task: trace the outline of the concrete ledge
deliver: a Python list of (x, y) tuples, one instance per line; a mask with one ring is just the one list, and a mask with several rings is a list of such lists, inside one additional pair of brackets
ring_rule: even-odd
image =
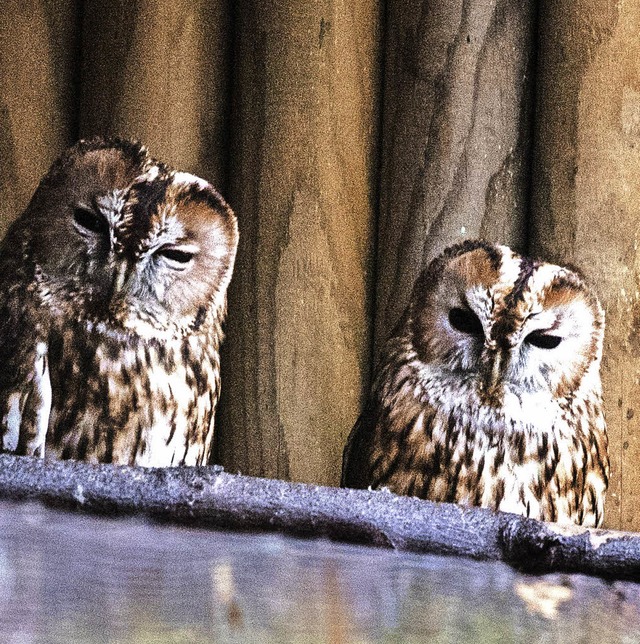
[(591, 574), (603, 577), (640, 581), (640, 534), (562, 526), (540, 522), (515, 515), (397, 496), (388, 492), (340, 489), (228, 474), (218, 467), (153, 469), (89, 464), (71, 461), (43, 461), (37, 458), (0, 455), (0, 496), (7, 499), (36, 499), (49, 504), (109, 515), (144, 515), (159, 520), (195, 525), (250, 531), (274, 530), (293, 535), (322, 537), (407, 551), (462, 556), (488, 560), (503, 560), (521, 570), (538, 573), (557, 571)]

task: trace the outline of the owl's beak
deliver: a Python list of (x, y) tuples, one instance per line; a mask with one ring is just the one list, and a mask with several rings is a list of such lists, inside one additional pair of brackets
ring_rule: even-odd
[(488, 357), (488, 368), (485, 377), (485, 387), (487, 392), (493, 393), (503, 378), (503, 367), (505, 362), (508, 358), (505, 351), (499, 348), (495, 340), (491, 339), (485, 341), (485, 347)]
[(487, 384), (487, 388), (491, 391), (495, 390), (496, 386), (501, 379), (502, 373), (502, 365), (504, 361), (504, 354), (499, 351), (494, 354), (494, 358), (492, 362), (490, 370), (488, 374)]
[(113, 295), (119, 294), (122, 290), (127, 281), (127, 278), (129, 270), (128, 264), (124, 259), (116, 265), (114, 278), (113, 285)]

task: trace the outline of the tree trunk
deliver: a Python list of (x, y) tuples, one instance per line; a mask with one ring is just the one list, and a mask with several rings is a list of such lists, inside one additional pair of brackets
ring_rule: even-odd
[(605, 306), (607, 319), (603, 372), (603, 386), (610, 444), (612, 475), (605, 509), (606, 525), (627, 530), (640, 530), (640, 481), (637, 464), (640, 459), (640, 414), (636, 413), (640, 396), (640, 316), (638, 230), (638, 201), (640, 193), (640, 65), (640, 5), (632, 3), (604, 3), (593, 0), (568, 0), (561, 3), (542, 1), (541, 14), (533, 192), (532, 250), (548, 259), (577, 264), (593, 280)]
[(534, 3), (517, 0), (424, 0), (418, 3), (407, 0), (389, 0), (388, 14), (376, 308), (376, 348), (380, 348), (407, 304), (413, 283), (423, 267), (446, 246), (469, 237), (478, 237), (524, 249), (528, 197), (534, 16)]
[(371, 305), (379, 59), (379, 5), (376, 0), (297, 2), (258, 3), (245, 0), (236, 5), (234, 136), (231, 154), (231, 203), (238, 213), (241, 238), (235, 273), (231, 284), (219, 430), (218, 460), (233, 471), (337, 485), (344, 441), (358, 415), (369, 372)]
[(207, 179), (225, 192), (231, 26), (229, 2), (208, 2), (204, 0), (187, 0), (153, 2), (145, 0), (139, 2), (87, 0), (84, 11), (81, 131), (83, 136), (108, 133), (136, 137), (147, 145), (153, 155), (181, 169), (193, 172)]
[(0, 178), (0, 238), (4, 236), (7, 227), (27, 205), (41, 178), (55, 158), (72, 142), (76, 135), (75, 125), (76, 109), (74, 98), (76, 72), (77, 30), (78, 11), (74, 0), (23, 1), (7, 0), (3, 5), (0, 20), (0, 153), (2, 171)]

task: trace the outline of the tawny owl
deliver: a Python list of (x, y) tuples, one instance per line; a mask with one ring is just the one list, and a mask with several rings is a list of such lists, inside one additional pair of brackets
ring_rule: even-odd
[(382, 353), (366, 408), (354, 427), (345, 448), (342, 484), (349, 487), (386, 487), (396, 493), (511, 512), (543, 520), (599, 526), (603, 519), (603, 503), (609, 472), (606, 430), (601, 401), (600, 365), (605, 317), (596, 296), (576, 271), (519, 256), (506, 247), (469, 240), (446, 250), (426, 268), (416, 282), (408, 307)]
[(37, 189), (27, 209), (10, 228), (0, 247), (0, 433), (3, 452), (147, 466), (193, 465), (207, 462), (211, 451), (215, 410), (220, 391), (219, 355), (227, 287), (231, 277), (238, 239), (237, 223), (233, 212), (211, 184), (190, 174), (175, 171), (150, 157), (143, 145), (122, 139), (80, 141), (56, 161)]

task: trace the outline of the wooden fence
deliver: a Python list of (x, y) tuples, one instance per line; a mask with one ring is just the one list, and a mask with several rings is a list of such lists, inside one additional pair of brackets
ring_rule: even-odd
[(634, 410), (640, 389), (640, 303), (638, 235), (640, 192), (640, 4), (576, 0), (420, 0), (293, 1), (117, 0), (4, 0), (0, 16), (0, 233), (20, 213), (52, 159), (80, 136), (113, 133), (140, 137), (157, 157), (214, 181), (238, 213), (242, 239), (230, 296), (216, 458), (233, 472), (337, 485), (343, 444), (364, 400), (377, 348), (404, 307), (415, 275), (442, 247), (464, 238), (481, 236), (554, 261), (576, 263), (591, 276), (605, 305), (608, 323), (603, 373), (612, 462), (607, 525), (639, 530), (640, 410)]

